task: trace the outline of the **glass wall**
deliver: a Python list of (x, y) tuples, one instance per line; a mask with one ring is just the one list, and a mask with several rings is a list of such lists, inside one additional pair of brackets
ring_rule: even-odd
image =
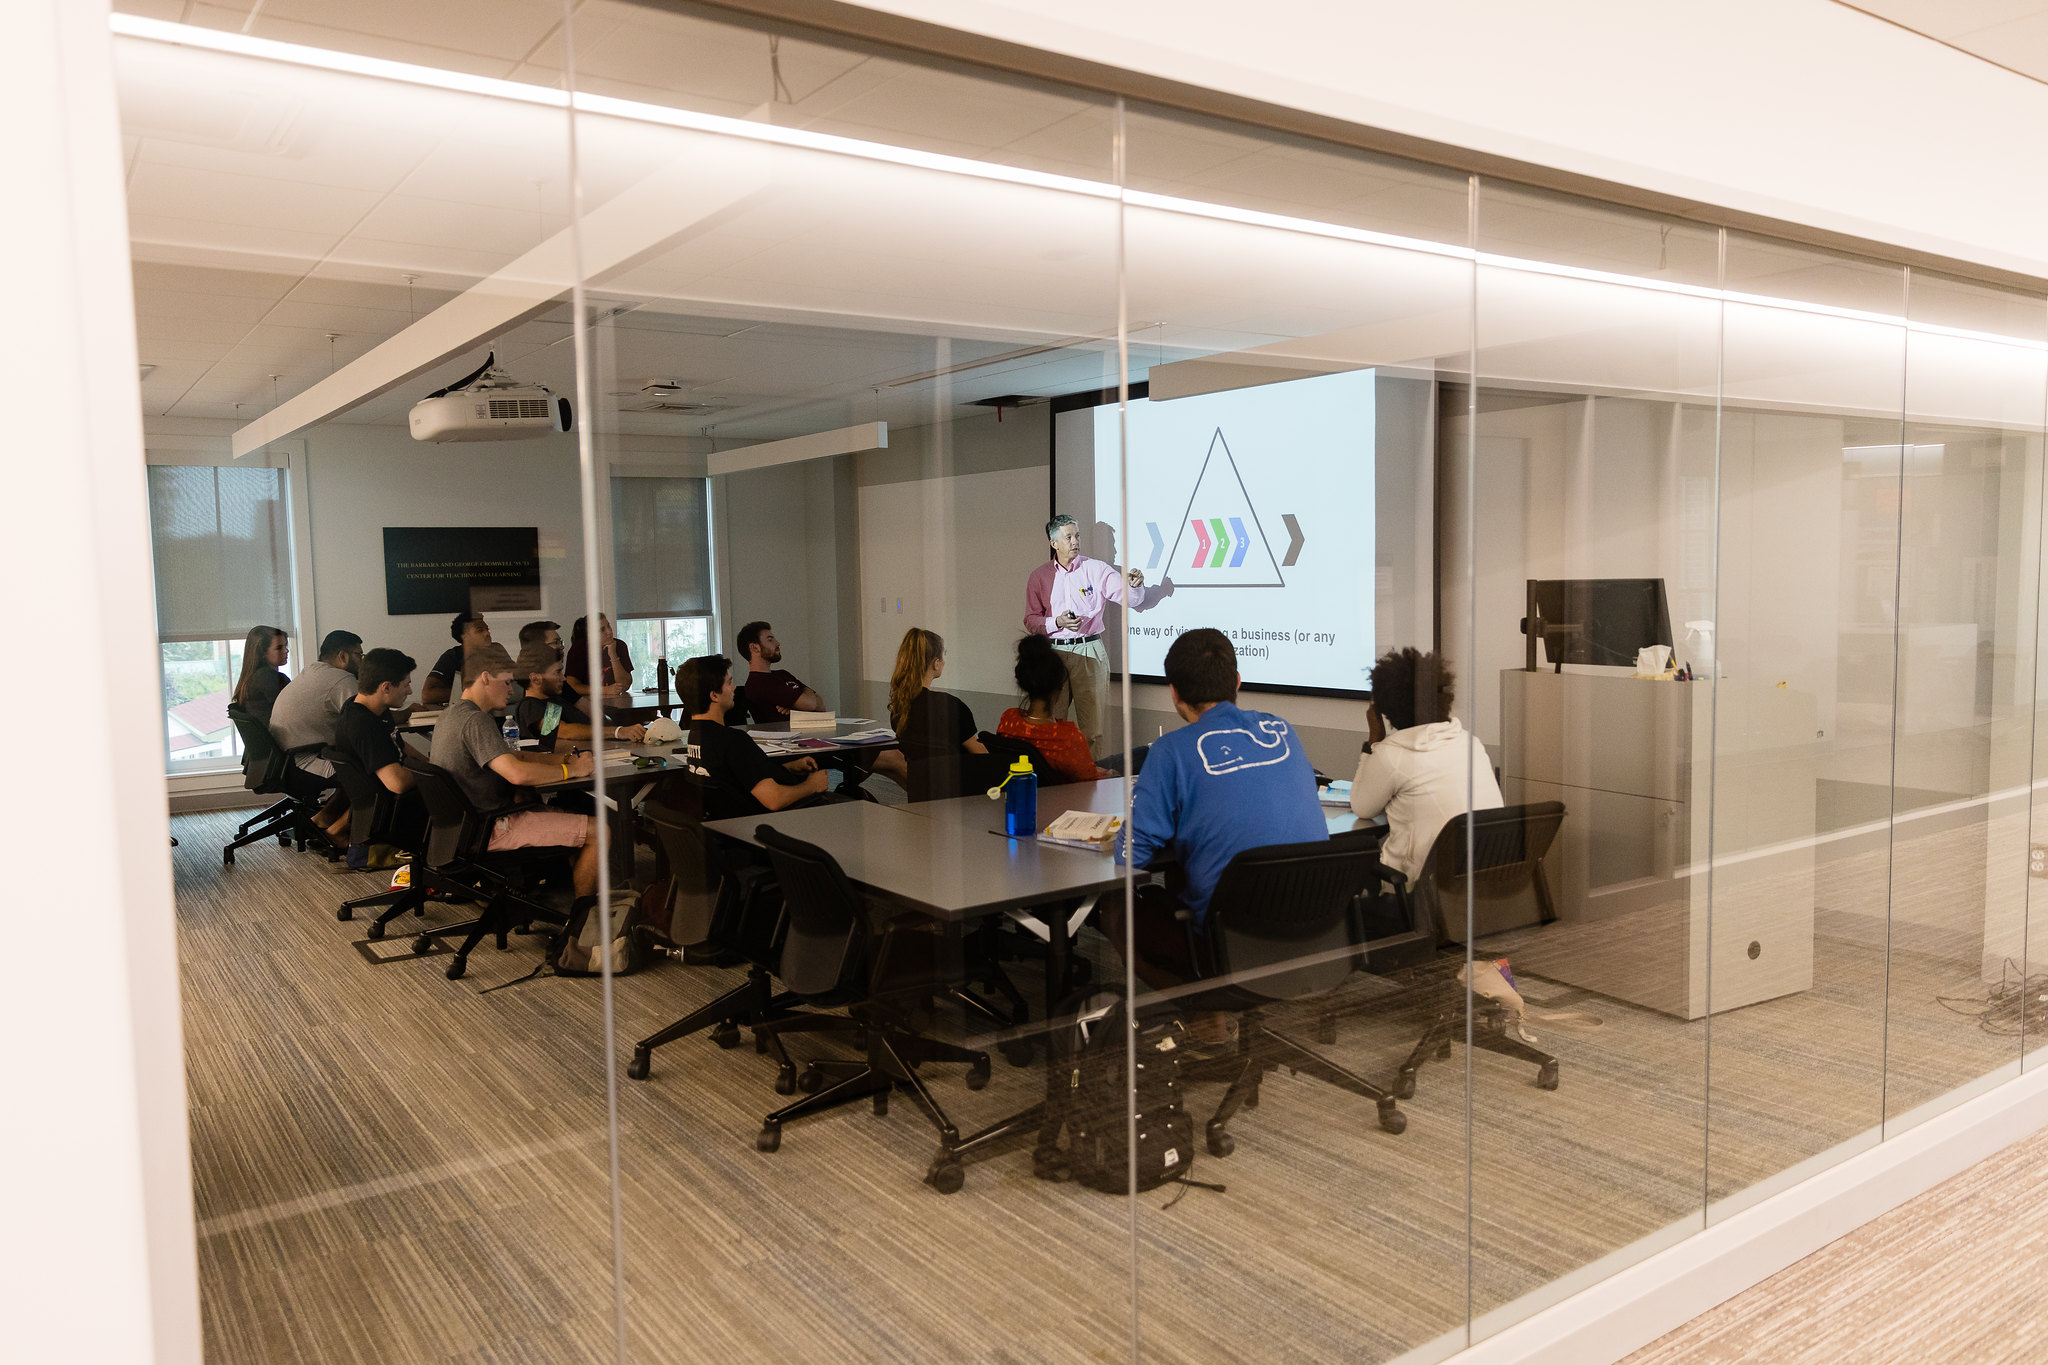
[[(382, 6), (136, 4), (116, 18), (151, 479), (164, 488), (158, 591), (171, 751), (241, 761), (212, 715), (253, 625), (287, 628), (293, 681), (380, 676), (346, 641), (413, 660), (397, 781), (340, 816), (339, 776), (253, 767), (231, 797), (178, 790), (178, 891), (208, 1356), (219, 1359), (826, 1357), (1439, 1360), (1986, 1087), (2025, 1063), (2037, 846), (2048, 309), (2042, 296), (675, 4), (529, 3), (480, 30)], [(234, 468), (266, 479), (262, 513), (193, 492)], [(285, 823), (220, 857), (275, 802)]]

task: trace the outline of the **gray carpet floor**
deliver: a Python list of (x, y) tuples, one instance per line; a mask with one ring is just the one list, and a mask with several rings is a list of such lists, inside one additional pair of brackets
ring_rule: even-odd
[[(1134, 1317), (1146, 1360), (1384, 1361), (1532, 1310), (1558, 1279), (1702, 1214), (1703, 1200), (1741, 1191), (2015, 1059), (2018, 1046), (1936, 1000), (1982, 994), (1975, 951), (1883, 950), (1884, 858), (1824, 867), (1815, 989), (1714, 1017), (1709, 1106), (1708, 1028), (1526, 977), (1532, 1002), (1597, 1013), (1599, 1029), (1540, 1034), (1562, 1061), (1562, 1087), (1540, 1092), (1526, 1063), (1475, 1053), (1469, 1162), (1463, 1050), (1425, 1069), (1403, 1136), (1381, 1133), (1370, 1104), (1308, 1079), (1277, 1074), (1233, 1125), (1236, 1153), (1194, 1165), (1228, 1193), (1169, 1187), (1130, 1199), (1034, 1178), (1021, 1145), (972, 1164), (962, 1193), (941, 1197), (919, 1181), (936, 1143), (924, 1118), (901, 1097), (882, 1118), (860, 1105), (791, 1125), (774, 1155), (753, 1150), (761, 1115), (780, 1104), (767, 1058), (695, 1037), (662, 1049), (647, 1082), (619, 1080), (628, 1334), (634, 1360), (1116, 1361), (1129, 1358)], [(600, 982), (546, 977), (484, 996), (537, 962), (538, 940), (479, 950), (464, 981), (444, 979), (445, 956), (369, 962), (334, 906), (376, 887), (316, 858), (262, 845), (223, 871), (217, 850), (238, 814), (173, 819), (207, 1358), (217, 1362), (570, 1362), (611, 1358), (612, 1271)], [(1426, 1025), (1440, 987), (1353, 977), (1331, 1058), (1370, 1077), (1388, 1077)], [(733, 985), (737, 972), (667, 962), (616, 983), (619, 1060), (638, 1038)], [(958, 1067), (931, 1067), (935, 1093), (964, 1130), (980, 1126), (1042, 1094), (1043, 1072), (997, 1061), (987, 1090), (968, 1092)], [(1982, 868), (1982, 830), (1930, 835), (1916, 865)], [(1198, 1123), (1222, 1095), (1205, 1083), (1190, 1090)], [(797, 1040), (793, 1052), (835, 1056), (831, 1043)], [(960, 1015), (946, 1011), (934, 1031), (963, 1034)], [(1018, 983), (1035, 1001), (1042, 983), (1023, 967)]]

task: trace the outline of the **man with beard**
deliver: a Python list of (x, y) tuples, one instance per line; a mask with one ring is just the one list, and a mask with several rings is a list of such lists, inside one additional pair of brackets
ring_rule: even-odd
[[(736, 637), (740, 654), (750, 669), (742, 688), (750, 715), (758, 722), (788, 719), (793, 711), (824, 711), (829, 709), (819, 694), (788, 671), (772, 667), (782, 661), (782, 652), (769, 621), (757, 620), (744, 625)], [(872, 771), (888, 777), (907, 788), (909, 771), (900, 750), (891, 748), (877, 752), (862, 750), (853, 761), (862, 772)], [(849, 774), (857, 780), (860, 773)]]
[[(541, 639), (525, 645), (516, 664), (515, 677), (523, 677), (526, 690), (516, 706), (516, 719), (522, 739), (533, 739), (542, 752), (554, 752), (557, 741), (588, 742), (594, 737), (590, 718), (574, 697), (565, 694), (564, 665), (560, 652)], [(644, 741), (644, 727), (637, 725), (606, 727), (606, 739), (625, 745)]]

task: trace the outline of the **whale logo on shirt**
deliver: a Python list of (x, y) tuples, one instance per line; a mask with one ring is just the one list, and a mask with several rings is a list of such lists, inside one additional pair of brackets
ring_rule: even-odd
[(1272, 765), (1284, 761), (1291, 754), (1290, 727), (1282, 720), (1262, 720), (1257, 723), (1257, 732), (1240, 728), (1213, 730), (1202, 735), (1196, 744), (1206, 771), (1213, 775), (1221, 775), (1245, 769)]

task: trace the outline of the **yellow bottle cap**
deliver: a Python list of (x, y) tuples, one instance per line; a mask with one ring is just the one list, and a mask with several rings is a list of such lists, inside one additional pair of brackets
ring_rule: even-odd
[(1027, 756), (1018, 755), (1013, 761), (1008, 771), (1012, 774), (1028, 774), (1033, 772), (1032, 764)]

